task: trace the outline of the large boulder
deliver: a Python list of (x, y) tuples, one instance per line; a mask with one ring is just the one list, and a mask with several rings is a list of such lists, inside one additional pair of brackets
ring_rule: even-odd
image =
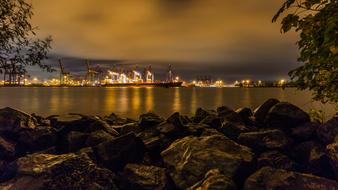
[(161, 153), (165, 165), (169, 170), (170, 174), (178, 188), (185, 189), (195, 184), (204, 178), (205, 173), (212, 169), (218, 169), (225, 175), (231, 178), (236, 176), (245, 177), (247, 171), (249, 172), (251, 164), (254, 158), (254, 154), (249, 148), (240, 145), (222, 135), (215, 135), (209, 136), (196, 137), (190, 136), (177, 140), (170, 145), (166, 150)]
[(229, 108), (225, 106), (220, 106), (222, 107), (218, 107), (217, 110), (218, 116), (224, 121), (232, 122), (237, 123), (242, 123), (243, 121), (242, 117), (236, 112)]
[(271, 108), (278, 103), (279, 103), (279, 100), (271, 98), (266, 101), (261, 105), (254, 110), (254, 116), (256, 121), (262, 123), (265, 121), (266, 116)]
[(188, 190), (236, 190), (236, 186), (234, 182), (228, 177), (224, 175), (217, 169), (212, 169), (206, 173), (204, 179), (198, 182), (194, 185), (188, 188)]
[(336, 178), (337, 181), (338, 179), (338, 143), (334, 143), (329, 145), (326, 147), (328, 158), (329, 156), (331, 166)]
[(204, 108), (198, 108), (195, 113), (193, 120), (194, 123), (199, 123), (208, 116), (214, 113), (211, 112), (211, 111), (203, 109)]
[(131, 132), (134, 132), (136, 134), (142, 131), (142, 129), (138, 124), (138, 123), (133, 122), (135, 123), (130, 123), (122, 125), (117, 126), (113, 126), (114, 129), (118, 131), (120, 135), (125, 135)]
[(267, 190), (267, 189), (271, 190), (275, 189), (302, 190), (324, 190), (322, 189), (333, 190), (338, 189), (338, 182), (324, 178), (308, 174), (299, 173), (280, 169), (276, 169), (269, 167), (263, 167), (250, 176), (245, 182), (243, 190)]
[(62, 152), (73, 152), (77, 151), (86, 146), (86, 144), (85, 143), (88, 136), (87, 134), (81, 132), (75, 131), (71, 131), (63, 137), (61, 139), (60, 137), (59, 148)]
[(251, 109), (246, 107), (242, 108), (240, 108), (236, 110), (236, 113), (238, 113), (242, 119), (245, 124), (248, 125), (252, 125), (254, 124), (253, 119), (253, 113)]
[(55, 189), (106, 189), (116, 189), (114, 182), (115, 175), (107, 169), (101, 169), (95, 166), (95, 165), (89, 158), (84, 155), (70, 154), (59, 155), (41, 154), (32, 154), (18, 159), (16, 162), (17, 170), (16, 177), (5, 183), (0, 184), (0, 189), (32, 190), (44, 189), (48, 190)]
[(283, 150), (289, 147), (291, 143), (291, 140), (287, 137), (283, 131), (276, 129), (271, 129), (273, 130), (269, 130), (253, 132), (241, 133), (238, 138), (238, 142), (249, 147), (258, 152), (260, 152), (270, 150)]
[(93, 148), (97, 158), (98, 163), (103, 166), (115, 171), (120, 170), (128, 163), (133, 163), (142, 162), (145, 151), (145, 146), (140, 138), (136, 137), (134, 133), (129, 133), (129, 134), (116, 138), (110, 141), (104, 142), (100, 144)]
[(291, 135), (294, 140), (299, 142), (308, 140), (312, 139), (315, 135), (316, 129), (318, 128), (319, 124), (313, 122), (309, 122), (300, 125), (296, 127), (291, 129)]
[(217, 129), (219, 129), (222, 125), (222, 120), (223, 122), (222, 118), (221, 118), (214, 114), (211, 114), (209, 115), (203, 119), (200, 123), (203, 124), (207, 125), (212, 128)]
[(4, 160), (13, 159), (15, 157), (16, 153), (16, 145), (12, 142), (9, 141), (5, 139), (0, 136), (0, 160)]
[(57, 136), (55, 128), (50, 127), (46, 126), (39, 126), (34, 129), (24, 129), (19, 132), (17, 136), (16, 141), (18, 142), (18, 146), (23, 153), (27, 152), (43, 150), (56, 145), (57, 139), (58, 141)]
[(174, 186), (171, 179), (170, 178), (167, 174), (165, 168), (160, 168), (155, 166), (151, 166), (136, 164), (127, 164), (124, 169), (122, 175), (122, 182), (120, 186), (118, 187), (121, 189), (130, 189), (151, 190), (156, 189), (167, 190), (172, 189), (175, 187)]
[(257, 164), (258, 168), (264, 167), (265, 166), (269, 166), (275, 168), (289, 170), (296, 170), (297, 166), (296, 162), (292, 160), (287, 156), (277, 151), (270, 151), (261, 154), (257, 161)]
[(331, 119), (325, 123), (319, 126), (317, 130), (317, 135), (318, 137), (323, 143), (328, 144), (332, 143), (338, 135), (338, 114)]
[(103, 142), (109, 141), (113, 139), (114, 139), (114, 137), (105, 131), (103, 130), (97, 130), (99, 131), (95, 131), (91, 133), (90, 133), (86, 139), (85, 144), (87, 146), (94, 146), (99, 144)]
[(164, 120), (164, 119), (154, 113), (150, 112), (145, 114), (140, 115), (139, 120), (139, 126), (145, 129), (145, 128), (149, 128), (154, 127), (163, 122)]
[(236, 140), (241, 133), (243, 133), (251, 131), (251, 128), (241, 123), (237, 123), (225, 121), (224, 123), (223, 121), (221, 128), (220, 126), (219, 131), (225, 135), (226, 136), (233, 140)]
[(16, 110), (12, 108), (6, 107), (7, 108), (0, 109), (0, 134), (5, 134), (10, 136), (14, 135), (22, 129), (33, 129), (36, 127), (36, 123), (33, 117), (30, 115), (26, 113)]
[(189, 135), (189, 131), (188, 128), (183, 125), (177, 125), (170, 123), (166, 122), (159, 124), (157, 128), (160, 133), (173, 140), (175, 140), (182, 137)]
[(307, 122), (310, 122), (310, 118), (308, 114), (301, 109), (294, 105), (286, 102), (280, 102), (272, 107), (268, 113), (265, 119), (265, 123), (267, 127), (274, 128), (279, 128), (288, 131), (292, 128), (297, 127), (297, 126)]
[(113, 125), (124, 125), (129, 123), (133, 123), (136, 121), (132, 120), (133, 119), (119, 117), (119, 116), (113, 113), (111, 115), (104, 117), (104, 122), (105, 120), (108, 124)]

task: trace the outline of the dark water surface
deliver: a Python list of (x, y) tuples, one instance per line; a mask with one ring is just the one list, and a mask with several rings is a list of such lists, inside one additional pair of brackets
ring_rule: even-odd
[(306, 110), (313, 108), (319, 108), (325, 110), (327, 114), (332, 115), (335, 108), (331, 105), (323, 105), (311, 102), (311, 96), (310, 92), (304, 91), (298, 91), (295, 89), (263, 88), (167, 88), (138, 88), (133, 88), (0, 88), (0, 107), (4, 107), (8, 106), (22, 110), (28, 113), (36, 113), (45, 116), (57, 114), (77, 113), (99, 115), (103, 116), (111, 114), (113, 112), (120, 115), (132, 118), (138, 118), (139, 115), (148, 111), (154, 111), (162, 116), (167, 116), (176, 111), (178, 111), (184, 114), (192, 115), (199, 106), (208, 109), (214, 109), (219, 106), (225, 105), (231, 108), (236, 109), (243, 106), (254, 108), (261, 104), (267, 99), (271, 97), (296, 104)]

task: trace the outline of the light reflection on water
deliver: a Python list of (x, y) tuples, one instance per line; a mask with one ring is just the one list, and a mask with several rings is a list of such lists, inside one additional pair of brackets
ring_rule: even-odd
[(261, 88), (153, 88), (149, 87), (145, 88), (128, 88), (125, 87), (121, 88), (0, 88), (0, 107), (10, 106), (24, 111), (30, 113), (35, 113), (46, 116), (54, 114), (79, 113), (85, 114), (108, 115), (114, 113), (136, 119), (139, 115), (148, 111), (153, 111), (165, 117), (176, 111), (178, 111), (184, 114), (192, 115), (199, 106), (208, 109), (214, 109), (220, 106), (225, 105), (231, 108), (236, 109), (243, 106), (255, 108), (267, 99), (271, 97), (296, 104), (306, 110), (313, 108), (322, 108), (329, 114), (334, 114), (334, 106), (330, 105), (322, 105), (318, 103), (312, 103), (310, 93), (305, 91), (298, 91), (295, 89)]

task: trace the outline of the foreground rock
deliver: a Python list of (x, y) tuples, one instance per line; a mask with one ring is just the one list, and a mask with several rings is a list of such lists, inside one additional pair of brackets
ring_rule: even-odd
[(22, 129), (33, 129), (37, 126), (36, 125), (34, 118), (30, 115), (20, 111), (7, 107), (6, 108), (0, 109), (0, 134), (3, 134), (11, 136), (14, 135)]
[(104, 142), (93, 148), (95, 153), (97, 157), (98, 164), (104, 167), (106, 167), (114, 171), (121, 170), (128, 163), (133, 163), (142, 162), (145, 151), (145, 146), (140, 138), (136, 137), (134, 133), (129, 133), (129, 134), (119, 137), (110, 141)]
[(337, 181), (338, 179), (338, 143), (333, 143), (335, 144), (331, 144), (327, 146), (327, 150), (329, 159), (330, 159), (330, 163), (334, 172), (334, 173)]
[(257, 108), (256, 109), (254, 112), (254, 116), (256, 120), (257, 121), (261, 123), (263, 123), (265, 120), (266, 116), (271, 108), (278, 103), (279, 103), (279, 100), (275, 99), (269, 99), (266, 101), (261, 105)]
[(149, 190), (156, 189), (167, 190), (174, 189), (174, 185), (171, 180), (166, 173), (166, 172), (165, 168), (161, 168), (154, 166), (149, 166), (137, 164), (128, 164), (124, 169), (122, 177), (122, 182), (120, 186), (118, 187), (121, 189), (140, 189)]
[(244, 186), (244, 190), (256, 190), (277, 189), (300, 190), (324, 190), (322, 189), (333, 190), (338, 189), (338, 182), (331, 180), (308, 174), (304, 174), (295, 172), (278, 169), (276, 169), (269, 167), (263, 167), (248, 178), (245, 182)]
[(212, 135), (214, 136), (192, 137), (190, 136), (176, 141), (170, 145), (170, 147), (161, 153), (166, 167), (168, 168), (171, 176), (178, 187), (184, 189), (189, 187), (195, 184), (199, 181), (203, 179), (205, 174), (212, 169), (218, 169), (225, 175), (230, 178), (239, 175), (243, 177), (247, 174), (242, 169), (249, 171), (250, 165), (253, 161), (254, 155), (249, 148), (242, 146), (227, 138), (221, 135)]
[(214, 169), (207, 172), (204, 178), (193, 186), (188, 188), (188, 190), (232, 190), (236, 190), (236, 186), (234, 182), (228, 177), (224, 175), (217, 169)]
[(325, 123), (319, 126), (317, 130), (317, 134), (319, 138), (323, 143), (328, 144), (332, 143), (338, 135), (338, 115), (337, 115)]
[(97, 168), (91, 160), (83, 155), (69, 154), (61, 155), (39, 154), (33, 154), (21, 158), (16, 161), (17, 170), (16, 175), (13, 179), (0, 185), (0, 189), (30, 190), (43, 189), (103, 189), (117, 189), (113, 181), (115, 177), (113, 173), (106, 169)]

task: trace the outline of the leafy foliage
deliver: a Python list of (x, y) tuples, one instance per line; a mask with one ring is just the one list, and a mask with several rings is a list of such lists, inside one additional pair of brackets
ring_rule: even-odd
[(14, 81), (14, 75), (19, 76), (26, 74), (26, 65), (37, 65), (43, 69), (49, 71), (54, 71), (49, 65), (43, 64), (43, 60), (47, 58), (47, 53), (51, 47), (50, 45), (52, 40), (50, 36), (43, 40), (34, 38), (35, 34), (34, 30), (36, 29), (31, 26), (30, 22), (29, 22), (33, 14), (31, 4), (25, 2), (25, 0), (0, 0), (0, 73), (4, 73), (4, 78), (8, 73), (10, 77), (10, 82)]
[(309, 89), (313, 91), (314, 99), (324, 102), (332, 102), (338, 105), (338, 30), (338, 0), (287, 0), (278, 11), (271, 21), (275, 23), (280, 16), (285, 13), (289, 13), (281, 20), (281, 32), (285, 33), (294, 28), (297, 33), (298, 31), (301, 39), (297, 42), (300, 52), (300, 56), (297, 61), (304, 63), (301, 66), (289, 72), (291, 79), (295, 81), (296, 85), (302, 90)]

